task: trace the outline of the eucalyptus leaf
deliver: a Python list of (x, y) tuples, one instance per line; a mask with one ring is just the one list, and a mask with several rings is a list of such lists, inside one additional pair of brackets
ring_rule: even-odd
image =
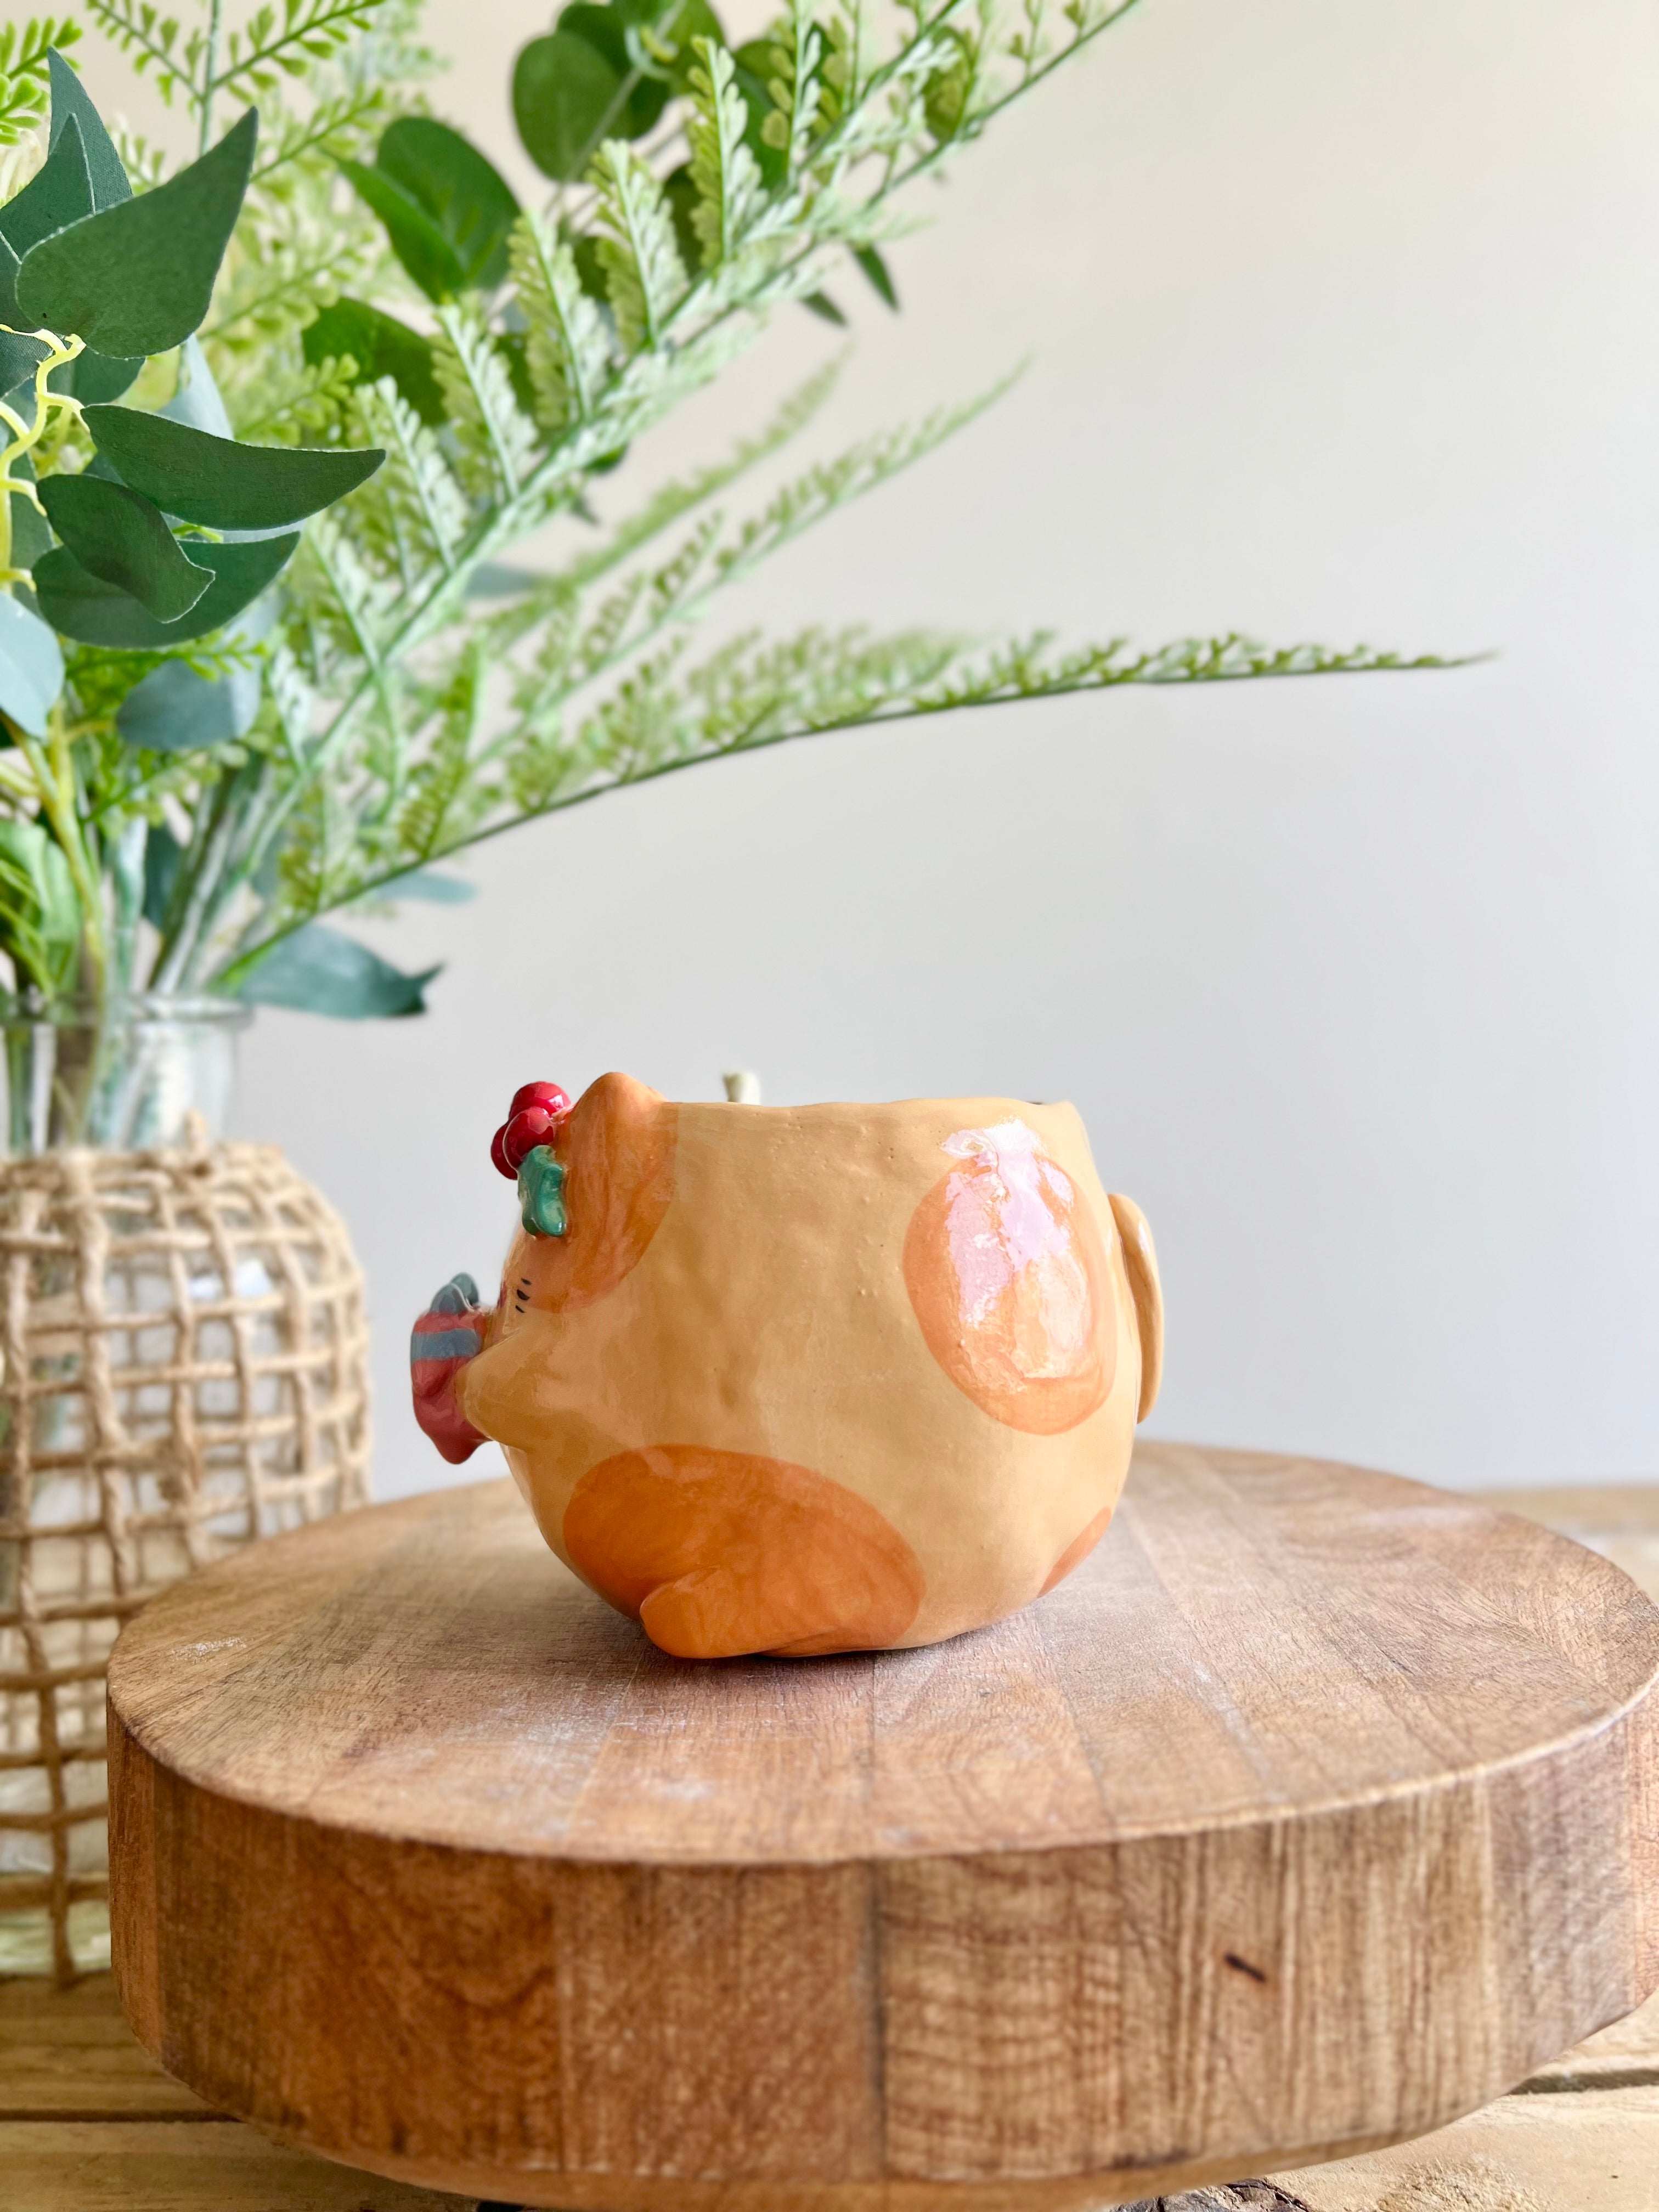
[(213, 573), (192, 562), (155, 504), (129, 488), (81, 475), (57, 475), (43, 481), (40, 495), (54, 530), (91, 575), (131, 593), (158, 620), (170, 623), (190, 611), (214, 583)]
[(156, 415), (120, 407), (93, 407), (83, 416), (100, 454), (110, 459), (124, 482), (172, 515), (199, 526), (222, 530), (257, 531), (287, 528), (345, 495), (375, 471), (386, 457), (381, 449), (269, 447), (244, 445)]
[(71, 395), (84, 405), (106, 403), (120, 397), (129, 389), (145, 364), (143, 356), (110, 356), (88, 346), (74, 361), (54, 368), (48, 381), (50, 390)]
[(517, 200), (493, 166), (460, 135), (425, 118), (402, 118), (383, 134), (374, 167), (347, 160), (339, 166), (361, 196), (380, 217), (393, 251), (414, 282), (435, 302), (449, 301), (465, 290), (499, 284), (507, 273), (507, 240), (519, 212)]
[(445, 906), (470, 902), (477, 895), (477, 887), (463, 878), (422, 868), (412, 871), (383, 885), (374, 896), (393, 902), (411, 899)]
[(0, 328), (0, 390), (9, 400), (19, 386), (31, 386), (40, 363), (49, 357), (51, 349), (41, 339)]
[[(257, 140), (258, 113), (251, 108), (215, 148), (174, 177), (141, 196), (103, 209), (29, 246), (16, 276), (17, 303), (31, 325), (78, 334), (103, 353), (119, 356), (147, 356), (168, 351), (194, 332), (206, 315), (216, 277), (246, 191)], [(64, 141), (80, 133), (72, 118), (64, 130)]]
[(446, 421), (446, 410), (434, 369), (430, 343), (404, 323), (367, 303), (343, 296), (324, 309), (301, 334), (305, 360), (314, 368), (329, 360), (356, 362), (358, 382), (376, 382), (390, 375), (401, 397), (429, 427), (440, 427)]
[(52, 532), (42, 514), (23, 493), (15, 491), (9, 495), (12, 539), (12, 567), (32, 570), (34, 561), (52, 546)]
[(670, 58), (657, 64), (674, 89), (683, 94), (689, 88), (690, 73), (699, 61), (694, 40), (705, 36), (723, 46), (728, 43), (717, 15), (706, 0), (612, 0), (613, 7), (635, 27), (629, 47), (643, 54), (646, 49), (638, 30), (648, 27), (654, 47), (670, 49)]
[(494, 289), (507, 278), (508, 240), (520, 211), (515, 194), (487, 157), (456, 131), (428, 117), (404, 116), (392, 123), (380, 137), (375, 167), (410, 197), (450, 241), (465, 273), (465, 287)]
[(465, 286), (465, 271), (453, 245), (412, 196), (376, 167), (345, 159), (339, 168), (381, 222), (394, 254), (416, 284), (435, 303), (453, 300)]
[(465, 585), (468, 598), (496, 599), (517, 596), (545, 580), (542, 573), (507, 563), (482, 562), (470, 571)]
[[(55, 137), (46, 160), (33, 179), (0, 211), (0, 233), (21, 259), (41, 240), (91, 216), (96, 203), (80, 124), (71, 116)], [(73, 326), (43, 317), (33, 317), (31, 325), (64, 331)]]
[(50, 710), (62, 691), (65, 674), (61, 649), (52, 628), (9, 593), (0, 593), (0, 711), (31, 737), (44, 738)]
[(118, 730), (126, 743), (153, 751), (195, 750), (234, 741), (246, 735), (257, 717), (263, 693), (263, 674), (258, 665), (233, 669), (217, 679), (203, 677), (184, 659), (169, 659), (152, 670), (127, 695), (115, 715)]
[(591, 42), (571, 33), (557, 31), (526, 44), (515, 62), (513, 82), (514, 112), (521, 142), (532, 161), (546, 176), (562, 182), (579, 176), (607, 131), (616, 132), (623, 105), (622, 76)]
[(638, 40), (638, 13), (614, 5), (589, 5), (589, 0), (576, 0), (576, 3), (565, 8), (557, 18), (556, 36), (583, 40), (598, 52), (615, 72), (623, 98), (617, 113), (603, 135), (634, 139), (646, 135), (659, 119), (672, 91), (667, 73), (647, 55)]
[(436, 967), (412, 975), (401, 971), (356, 939), (321, 924), (309, 923), (276, 943), (241, 983), (240, 995), (246, 1000), (353, 1019), (405, 1016), (425, 1012), (424, 988), (441, 970)]
[(89, 176), (94, 209), (116, 204), (132, 197), (131, 186), (118, 154), (92, 101), (74, 70), (55, 47), (48, 51), (47, 59), (51, 92), (50, 147), (55, 149), (71, 119), (78, 125)]
[(145, 849), (143, 918), (159, 931), (164, 927), (183, 859), (183, 848), (166, 822), (150, 824)]
[(202, 543), (192, 548), (194, 560), (214, 571), (215, 581), (188, 614), (171, 623), (160, 623), (133, 596), (92, 575), (64, 545), (55, 548), (35, 564), (33, 574), (43, 616), (59, 633), (82, 642), (117, 649), (162, 651), (216, 630), (250, 604), (269, 586), (300, 544), (298, 533), (244, 543), (217, 544)]

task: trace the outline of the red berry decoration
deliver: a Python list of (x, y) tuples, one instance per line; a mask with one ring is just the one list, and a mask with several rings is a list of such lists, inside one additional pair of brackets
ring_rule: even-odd
[(549, 1082), (533, 1082), (522, 1086), (514, 1093), (509, 1107), (509, 1120), (522, 1110), (533, 1106), (544, 1108), (551, 1116), (561, 1117), (570, 1110), (571, 1101), (560, 1085)]
[(507, 1121), (495, 1133), (490, 1149), (491, 1162), (504, 1176), (514, 1180), (525, 1158), (537, 1146), (553, 1143), (560, 1122), (570, 1112), (571, 1100), (560, 1085), (548, 1082), (536, 1082), (521, 1086), (512, 1098)]
[(557, 1117), (534, 1105), (513, 1115), (503, 1129), (502, 1151), (515, 1174), (532, 1148), (551, 1141), (557, 1125)]

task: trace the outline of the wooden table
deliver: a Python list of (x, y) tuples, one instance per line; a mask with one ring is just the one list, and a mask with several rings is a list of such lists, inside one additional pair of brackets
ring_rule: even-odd
[[(9, 2212), (395, 2212), (395, 2208), (471, 2207), (477, 2200), (381, 2180), (284, 2148), (213, 2112), (145, 2058), (121, 2021), (107, 1978), (95, 1977), (63, 1996), (33, 1981), (0, 1986), (0, 2201)], [(1654, 2212), (1659, 2189), (1659, 2002), (1536, 2073), (1522, 2089), (1435, 2136), (1384, 2153), (1272, 2178), (1272, 2184), (1236, 2193), (1210, 2189), (1183, 2201), (1193, 2211), (1297, 2203), (1325, 2212)], [(1500, 1502), (1606, 1550), (1659, 1597), (1659, 1488), (1511, 1495)]]

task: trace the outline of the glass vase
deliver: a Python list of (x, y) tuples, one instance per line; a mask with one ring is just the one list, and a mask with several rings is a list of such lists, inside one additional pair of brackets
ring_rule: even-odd
[(139, 994), (98, 1003), (20, 999), (5, 1010), (6, 1149), (15, 1158), (85, 1145), (118, 1151), (179, 1144), (197, 1115), (208, 1139), (222, 1137), (233, 1101), (237, 1038), (252, 1015), (240, 1001), (216, 997)]

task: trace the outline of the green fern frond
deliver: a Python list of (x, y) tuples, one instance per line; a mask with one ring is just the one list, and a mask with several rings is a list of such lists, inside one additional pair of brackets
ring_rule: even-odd
[(975, 398), (955, 408), (937, 410), (914, 426), (881, 434), (825, 462), (816, 463), (794, 481), (780, 488), (761, 513), (750, 520), (716, 557), (715, 565), (723, 583), (738, 582), (783, 545), (928, 456), (974, 420), (1006, 391), (1013, 379), (1006, 378)]
[(455, 568), (470, 520), (468, 502), (435, 436), (387, 380), (358, 392), (353, 438), (384, 448), (388, 459), (351, 509), (351, 526), (386, 567), (396, 572), (405, 592), (417, 589), (435, 568), (450, 574)]
[(54, 46), (63, 52), (80, 40), (81, 27), (71, 19), (45, 16), (0, 25), (0, 146), (15, 144), (41, 119), (46, 109), (48, 95), (47, 52)]
[(481, 642), (471, 640), (462, 649), (455, 671), (439, 702), (438, 728), (428, 751), (410, 779), (407, 796), (397, 813), (392, 844), (396, 853), (418, 861), (460, 841), (487, 799), (473, 772), (472, 751), (485, 708), (488, 665)]
[(239, 391), (232, 419), (235, 437), (245, 442), (272, 444), (322, 444), (338, 428), (352, 396), (352, 364), (327, 362), (314, 367), (301, 361), (295, 364), (282, 363), (267, 377)]
[(806, 428), (835, 391), (845, 356), (833, 356), (793, 392), (757, 434), (740, 441), (726, 459), (701, 470), (687, 478), (665, 483), (637, 513), (613, 526), (603, 545), (566, 567), (555, 580), (562, 594), (582, 588), (619, 565), (676, 522), (775, 453)]
[(600, 311), (581, 288), (572, 249), (540, 217), (526, 212), (515, 225), (510, 246), (510, 269), (518, 302), (527, 323), (527, 362), (538, 423), (552, 434), (591, 416), (608, 364), (609, 345)]
[(475, 497), (513, 499), (533, 466), (538, 444), (534, 428), (518, 406), (507, 363), (484, 325), (471, 309), (452, 305), (439, 308), (433, 350), (434, 368), (456, 442), (460, 478)]
[(698, 198), (691, 219), (701, 245), (703, 265), (711, 269), (735, 252), (763, 198), (761, 172), (745, 141), (749, 111), (736, 82), (734, 61), (726, 48), (704, 36), (692, 41), (699, 58), (689, 73), (692, 114), (686, 131), (690, 149), (690, 173)]
[[(306, 364), (301, 332), (338, 291), (432, 327), (377, 220), (339, 184), (340, 157), (373, 161), (384, 124), (419, 106), (415, 0), (201, 0), (186, 29), (145, 0), (87, 0), (87, 10), (210, 138), (215, 101), (259, 95), (263, 145), (204, 339), (234, 422), (261, 440), (374, 444), (389, 458), (352, 498), (312, 522), (274, 597), (280, 627), (259, 648), (269, 678), (255, 730), (216, 761), (136, 756), (113, 729), (113, 709), (143, 671), (70, 652), (76, 774), (89, 776), (111, 828), (149, 808), (188, 830), (206, 888), (188, 933), (167, 935), (168, 979), (231, 988), (266, 949), (314, 915), (375, 894), (411, 867), (544, 813), (686, 765), (821, 732), (1130, 684), (1199, 683), (1441, 664), (1308, 647), (1277, 652), (1232, 636), (1138, 653), (1122, 641), (1068, 653), (1042, 636), (975, 655), (950, 637), (810, 629), (781, 641), (744, 635), (694, 662), (687, 636), (720, 590), (927, 453), (985, 401), (806, 467), (728, 526), (714, 495), (799, 431), (828, 391), (831, 368), (732, 453), (604, 521), (622, 452), (720, 372), (782, 302), (811, 295), (845, 252), (896, 234), (899, 194), (1124, 14), (1134, 0), (783, 0), (782, 14), (738, 64), (714, 31), (682, 57), (672, 15), (629, 30), (632, 88), (653, 73), (666, 87), (662, 120), (636, 143), (602, 144), (583, 182), (562, 185), (548, 218), (522, 217), (510, 241), (511, 298), (481, 287), (466, 307), (441, 307), (431, 351), (445, 421), (428, 428), (390, 381), (351, 389), (354, 363)], [(550, 574), (512, 569), (512, 548), (556, 515), (581, 518)], [(27, 41), (0, 33), (0, 139), (12, 82)], [(9, 756), (0, 755), (0, 814), (29, 797)], [(67, 415), (50, 465), (91, 458)], [(682, 256), (679, 163), (687, 143), (692, 219)], [(595, 253), (611, 312), (591, 295)], [(156, 404), (151, 370), (131, 404)], [(755, 128), (756, 76), (770, 108)]]
[(293, 337), (341, 293), (359, 290), (383, 258), (383, 244), (375, 228), (350, 211), (336, 210), (320, 179), (313, 179), (309, 190), (281, 207), (276, 222), (238, 227), (209, 319), (199, 335), (218, 375), (227, 358)]
[(269, 4), (258, 8), (245, 27), (232, 31), (224, 41), (223, 67), (216, 69), (206, 90), (248, 100), (275, 91), (283, 76), (297, 79), (310, 76), (317, 63), (331, 58), (355, 36), (368, 32), (386, 0), (282, 0), (281, 10)]
[(274, 121), (265, 118), (260, 155), (250, 180), (250, 191), (281, 194), (289, 189), (295, 172), (309, 161), (334, 162), (359, 155), (401, 106), (382, 85), (370, 82), (315, 101), (304, 115), (276, 115)]
[(301, 651), (301, 664), (310, 681), (320, 690), (327, 686), (341, 659), (365, 663), (379, 680), (384, 668), (380, 640), (398, 602), (396, 580), (374, 573), (338, 514), (325, 514), (309, 523), (304, 545), (284, 578), (303, 623), (298, 636), (290, 629), (289, 641)]
[(137, 76), (152, 77), (163, 103), (171, 106), (175, 94), (183, 93), (187, 101), (195, 100), (198, 90), (195, 70), (204, 44), (198, 30), (180, 44), (181, 26), (176, 17), (163, 17), (148, 0), (82, 0), (83, 6), (106, 36), (126, 55)]
[(672, 220), (662, 187), (642, 158), (626, 143), (611, 139), (602, 147), (593, 166), (600, 233), (598, 247), (623, 352), (629, 356), (658, 346), (665, 319), (686, 288), (686, 276), (675, 240)]
[(167, 151), (117, 118), (110, 124), (111, 137), (136, 195), (151, 189), (165, 179), (173, 166)]
[(812, 14), (811, 0), (791, 0), (787, 40), (781, 25), (776, 29), (772, 53), (775, 74), (767, 85), (774, 111), (765, 118), (762, 134), (765, 143), (785, 155), (785, 179), (792, 181), (807, 163), (813, 139), (828, 124), (820, 112), (824, 92), (822, 73), (826, 50), (825, 36)]

